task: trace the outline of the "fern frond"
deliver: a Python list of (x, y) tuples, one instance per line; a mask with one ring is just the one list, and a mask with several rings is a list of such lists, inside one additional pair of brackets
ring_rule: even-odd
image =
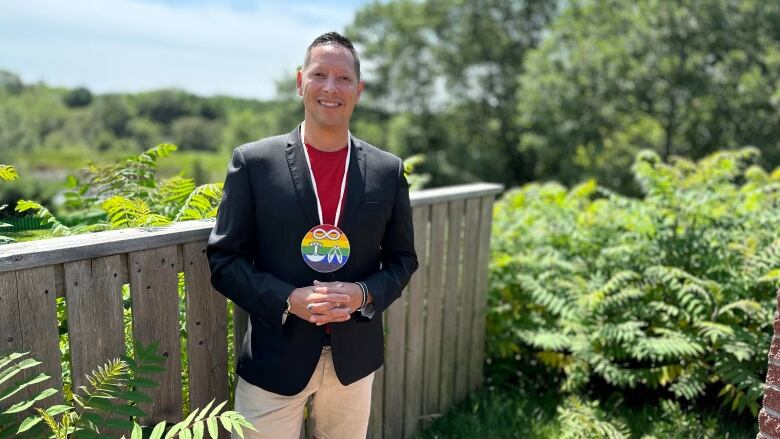
[(684, 369), (677, 379), (669, 388), (677, 397), (683, 398), (688, 400), (692, 400), (704, 394), (706, 383), (707, 385), (707, 370), (699, 362), (695, 362)]
[(8, 165), (0, 164), (0, 180), (9, 181), (13, 181), (19, 178), (18, 173), (12, 165)]
[(735, 335), (734, 329), (728, 325), (710, 321), (697, 321), (692, 325), (699, 330), (699, 334), (704, 337), (709, 339), (711, 343), (715, 343), (721, 340), (729, 339)]
[(131, 200), (118, 195), (110, 198), (104, 201), (101, 206), (107, 214), (111, 228), (153, 226), (170, 224), (171, 220), (166, 217), (152, 212), (146, 202), (141, 199), (137, 199)]
[(118, 387), (123, 386), (127, 383), (128, 376), (127, 374), (129, 367), (124, 361), (118, 359), (114, 359), (99, 367), (86, 377), (91, 387), (81, 386), (79, 387), (88, 397), (115, 398), (113, 393)]
[(722, 307), (718, 310), (717, 317), (732, 313), (737, 310), (741, 311), (747, 315), (752, 316), (762, 311), (763, 307), (757, 302), (753, 300), (747, 299), (742, 299), (730, 303)]
[(24, 212), (28, 210), (35, 210), (35, 216), (40, 219), (40, 224), (49, 224), (51, 228), (50, 233), (56, 236), (65, 235), (69, 235), (72, 233), (71, 229), (63, 224), (44, 206), (34, 201), (28, 200), (19, 200), (15, 209), (18, 212)]
[(155, 160), (158, 158), (163, 158), (168, 156), (178, 149), (177, 145), (164, 143), (155, 146), (142, 153), (140, 157), (144, 159)]
[(175, 222), (186, 220), (202, 219), (216, 216), (217, 209), (222, 197), (222, 183), (216, 183), (212, 184), (207, 184), (199, 186), (193, 190), (191, 192), (177, 214), (174, 219)]
[(740, 361), (735, 361), (726, 358), (716, 361), (714, 368), (722, 378), (725, 384), (718, 396), (725, 398), (722, 404), (726, 405), (730, 403), (732, 410), (741, 411), (747, 407), (755, 417), (758, 413), (760, 400), (763, 394), (764, 385), (763, 381), (757, 378), (754, 370), (750, 365)]
[(625, 270), (617, 273), (610, 278), (601, 289), (605, 296), (611, 295), (623, 289), (630, 283), (640, 279), (640, 275), (632, 270)]
[(688, 358), (700, 355), (704, 352), (703, 346), (689, 337), (681, 333), (675, 331), (658, 328), (654, 331), (661, 337), (649, 337), (638, 340), (632, 348), (632, 351), (635, 357), (640, 360), (649, 359), (653, 361), (679, 361), (680, 358)]
[(542, 350), (551, 351), (561, 351), (565, 350), (571, 346), (572, 337), (559, 332), (541, 331), (525, 331), (519, 330), (517, 333), (518, 337), (530, 345)]
[(611, 309), (621, 308), (632, 302), (642, 298), (648, 293), (643, 289), (632, 287), (628, 287), (616, 293), (604, 298), (598, 309), (599, 312), (604, 312)]
[(517, 279), (519, 284), (527, 291), (531, 294), (533, 300), (538, 304), (548, 309), (554, 315), (567, 318), (573, 315), (573, 305), (562, 296), (552, 293), (542, 286), (540, 282), (528, 275), (518, 275)]
[(703, 316), (708, 313), (714, 302), (714, 301), (711, 295), (701, 284), (696, 282), (686, 281), (677, 294), (681, 306), (693, 316)]
[(168, 202), (180, 203), (187, 199), (188, 197), (196, 187), (194, 179), (192, 179), (179, 176), (175, 176), (165, 180), (161, 184), (159, 188), (159, 192), (165, 203)]
[(632, 343), (638, 339), (644, 337), (644, 333), (642, 329), (647, 326), (647, 323), (642, 321), (629, 321), (618, 323), (605, 323), (593, 332), (593, 336), (596, 340), (600, 340), (607, 344), (617, 343), (618, 344), (625, 344)]

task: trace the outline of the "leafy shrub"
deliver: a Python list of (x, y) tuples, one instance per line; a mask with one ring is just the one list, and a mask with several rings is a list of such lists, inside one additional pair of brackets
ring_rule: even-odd
[(695, 163), (678, 157), (666, 165), (654, 152), (639, 153), (632, 170), (645, 195), (640, 200), (618, 195), (589, 181), (569, 190), (556, 183), (530, 184), (508, 193), (495, 207), (491, 269), (492, 280), (488, 324), (488, 371), (493, 381), (504, 381), (524, 369), (539, 374), (537, 364), (544, 364), (549, 385), (560, 381), (561, 390), (577, 393), (601, 384), (617, 390), (639, 389), (685, 402), (716, 393), (733, 411), (757, 413), (762, 392), (775, 303), (775, 292), (780, 275), (780, 168), (769, 174), (757, 166), (748, 166), (759, 155), (755, 149), (718, 152)]
[[(78, 391), (71, 394), (66, 404), (59, 404), (43, 409), (35, 406), (37, 402), (58, 392), (51, 387), (4, 409), (0, 414), (0, 438), (13, 437), (50, 437), (66, 439), (73, 437), (89, 438), (112, 437), (112, 430), (129, 431), (132, 439), (141, 438), (143, 434), (138, 418), (148, 416), (137, 404), (153, 401), (142, 389), (160, 386), (155, 381), (142, 375), (161, 373), (166, 369), (162, 366), (167, 357), (157, 354), (158, 344), (153, 343), (145, 347), (137, 340), (134, 347), (135, 358), (124, 356), (120, 359), (111, 360), (86, 377), (89, 385), (79, 387)], [(243, 438), (242, 428), (254, 429), (241, 415), (233, 411), (222, 411), (226, 401), (212, 407), (213, 401), (202, 408), (195, 409), (182, 421), (170, 426), (163, 420), (146, 434), (153, 439), (181, 437), (201, 439), (207, 431), (211, 438), (219, 438), (219, 425), (229, 431), (234, 430)], [(10, 383), (0, 388), (0, 402), (9, 398), (30, 386), (47, 380), (49, 376), (42, 373), (9, 381), (24, 370), (32, 368), (42, 363), (31, 358), (24, 358), (28, 353), (14, 353), (0, 357), (0, 384)], [(21, 420), (19, 415), (33, 407), (36, 413)]]
[[(129, 157), (110, 165), (100, 167), (90, 164), (86, 170), (86, 180), (83, 184), (73, 176), (68, 178), (69, 191), (65, 193), (65, 208), (69, 210), (71, 216), (83, 218), (106, 218), (92, 223), (88, 222), (69, 227), (62, 223), (48, 208), (33, 200), (18, 200), (16, 212), (32, 211), (42, 224), (50, 224), (51, 236), (57, 236), (126, 227), (158, 226), (180, 221), (215, 217), (218, 205), (222, 195), (222, 183), (212, 183), (196, 186), (193, 179), (177, 176), (162, 180), (157, 175), (159, 159), (171, 155), (178, 147), (171, 144), (160, 144), (134, 157)], [(96, 210), (103, 215), (94, 215)]]

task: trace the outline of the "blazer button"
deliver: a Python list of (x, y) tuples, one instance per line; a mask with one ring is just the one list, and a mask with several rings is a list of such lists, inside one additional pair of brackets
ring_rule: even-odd
[(335, 280), (335, 274), (331, 272), (332, 273), (327, 273), (327, 280), (332, 282), (333, 281)]

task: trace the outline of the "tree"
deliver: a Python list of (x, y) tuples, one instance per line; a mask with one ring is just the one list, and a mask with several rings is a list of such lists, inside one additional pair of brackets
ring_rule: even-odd
[[(510, 182), (524, 181), (529, 179), (527, 161), (518, 147), (520, 133), (515, 114), (518, 107), (517, 78), (524, 69), (523, 61), (528, 50), (536, 46), (546, 25), (554, 14), (556, 2), (540, 0), (511, 1), (507, 0), (459, 0), (455, 1), (429, 0), (422, 2), (399, 0), (386, 3), (374, 3), (359, 11), (347, 32), (360, 46), (363, 59), (373, 67), (368, 74), (368, 105), (382, 109), (388, 114), (383, 123), (400, 122), (391, 113), (409, 113), (402, 120), (409, 128), (409, 152), (434, 156), (437, 160), (428, 160), (436, 184), (480, 178)], [(379, 140), (383, 145), (388, 138)]]
[(23, 82), (19, 76), (11, 72), (4, 70), (0, 69), (0, 90), (3, 90), (10, 94), (18, 94), (23, 90), (24, 86)]
[(78, 88), (70, 90), (64, 97), (63, 99), (66, 105), (71, 108), (88, 106), (92, 101), (92, 94), (88, 88), (82, 87), (78, 87)]
[(534, 155), (536, 177), (554, 177), (567, 184), (595, 175), (608, 187), (624, 189), (631, 184), (630, 163), (636, 152), (643, 148), (653, 148), (666, 161), (672, 154), (699, 158), (718, 149), (752, 145), (761, 149), (765, 167), (780, 165), (780, 38), (780, 3), (749, 0), (736, 2), (724, 0), (682, 0), (675, 2), (644, 0), (633, 2), (613, 0), (573, 0), (553, 24), (541, 45), (526, 59), (527, 70), (521, 75), (518, 114), (522, 150)]

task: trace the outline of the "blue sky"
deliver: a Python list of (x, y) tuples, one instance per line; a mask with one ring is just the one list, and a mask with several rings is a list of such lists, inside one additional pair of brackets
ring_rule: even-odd
[(175, 87), (204, 95), (225, 94), (242, 97), (269, 98), (275, 95), (275, 82), (286, 75), (294, 75), (308, 44), (321, 33), (332, 30), (342, 31), (352, 20), (357, 9), (371, 0), (280, 0), (258, 1), (231, 0), (0, 0), (0, 68), (17, 73), (26, 82), (42, 81), (54, 86), (85, 86), (96, 92), (132, 92), (167, 87)]

